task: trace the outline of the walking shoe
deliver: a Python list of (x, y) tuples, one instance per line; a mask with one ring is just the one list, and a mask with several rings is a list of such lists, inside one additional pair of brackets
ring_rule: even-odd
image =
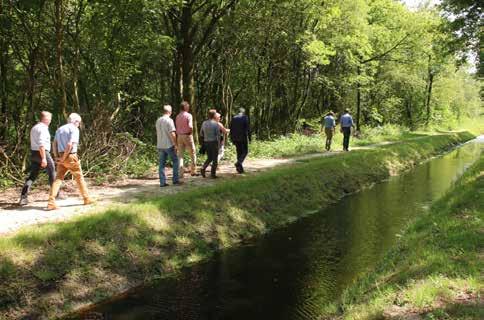
[(218, 176), (214, 175), (211, 175), (210, 178), (213, 179), (218, 179)]
[(164, 185), (160, 185), (160, 188), (168, 187), (170, 185), (166, 183)]
[(28, 205), (28, 198), (26, 197), (21, 197), (20, 202), (19, 200), (19, 204), (20, 206), (24, 206)]
[(96, 202), (95, 200), (88, 198), (86, 199), (84, 199), (84, 205), (88, 205), (95, 204)]
[(48, 204), (47, 208), (46, 209), (47, 211), (51, 211), (59, 209), (59, 207), (55, 204)]
[(206, 178), (206, 169), (202, 168), (201, 171), (201, 176), (204, 178)]

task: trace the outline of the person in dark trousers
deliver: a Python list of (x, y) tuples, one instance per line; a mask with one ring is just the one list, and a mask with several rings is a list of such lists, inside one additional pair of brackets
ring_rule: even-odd
[(48, 175), (49, 184), (51, 187), (55, 179), (56, 172), (55, 171), (55, 164), (50, 153), (51, 147), (51, 138), (49, 130), (49, 126), (52, 118), (52, 113), (43, 110), (40, 114), (40, 122), (35, 125), (30, 131), (31, 157), (30, 173), (22, 189), (19, 205), (24, 206), (28, 204), (28, 194), (32, 185), (36, 180), (40, 172), (41, 171), (45, 170)]
[(244, 171), (243, 163), (248, 154), (248, 144), (251, 138), (250, 131), (250, 124), (244, 108), (240, 108), (239, 113), (235, 116), (233, 118), (230, 125), (230, 136), (231, 140), (235, 146), (237, 155), (237, 161), (234, 165), (238, 173), (243, 173)]
[(343, 134), (343, 150), (345, 151), (349, 151), (349, 145), (351, 133), (351, 129), (354, 128), (353, 118), (350, 114), (348, 109), (345, 109), (344, 113), (341, 117), (340, 122), (341, 127), (341, 131)]
[(211, 178), (217, 178), (216, 173), (217, 168), (218, 164), (218, 158), (221, 130), (225, 133), (221, 128), (219, 124), (215, 119), (217, 113), (215, 109), (210, 109), (208, 115), (208, 119), (203, 122), (201, 127), (200, 134), (201, 141), (203, 141), (204, 148), (207, 154), (207, 158), (201, 169), (201, 174), (205, 179), (206, 175), (206, 171), (207, 167), (211, 164)]

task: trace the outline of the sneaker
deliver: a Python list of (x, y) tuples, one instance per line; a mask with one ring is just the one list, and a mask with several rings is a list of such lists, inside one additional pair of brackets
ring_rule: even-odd
[(28, 205), (28, 198), (26, 197), (21, 197), (20, 202), (19, 200), (19, 204), (20, 206), (24, 206)]
[(200, 172), (201, 172), (201, 176), (204, 178), (206, 178), (206, 170), (202, 168)]
[(47, 208), (46, 209), (47, 211), (51, 211), (59, 209), (59, 207), (55, 204), (48, 204)]

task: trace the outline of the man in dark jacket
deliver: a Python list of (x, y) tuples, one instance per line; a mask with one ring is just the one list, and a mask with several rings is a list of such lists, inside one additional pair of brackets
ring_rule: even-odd
[(236, 169), (238, 173), (244, 173), (243, 163), (248, 153), (248, 145), (250, 138), (250, 126), (248, 117), (245, 114), (245, 109), (239, 108), (239, 113), (235, 116), (233, 118), (230, 125), (230, 137), (236, 148), (237, 156), (237, 161), (235, 164)]

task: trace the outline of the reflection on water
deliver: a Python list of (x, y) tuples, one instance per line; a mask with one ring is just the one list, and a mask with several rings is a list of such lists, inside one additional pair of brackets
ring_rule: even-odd
[(395, 241), (398, 234), (410, 219), (424, 212), (433, 200), (438, 199), (466, 169), (480, 156), (482, 144), (473, 141), (441, 158), (434, 159), (419, 166), (407, 174), (393, 178), (370, 189), (343, 199), (338, 203), (320, 212), (258, 239), (250, 245), (219, 253), (211, 261), (186, 269), (179, 277), (167, 279), (150, 287), (138, 290), (127, 297), (98, 307), (89, 314), (81, 315), (80, 319), (89, 319), (96, 314), (105, 319), (317, 319), (323, 306), (335, 300), (343, 290), (360, 274), (373, 267)]

